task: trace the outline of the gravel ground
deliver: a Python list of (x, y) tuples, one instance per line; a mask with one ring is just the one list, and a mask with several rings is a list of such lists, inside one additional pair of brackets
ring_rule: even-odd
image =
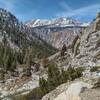
[(100, 88), (98, 89), (92, 89), (85, 91), (84, 92), (80, 94), (81, 100), (100, 100)]

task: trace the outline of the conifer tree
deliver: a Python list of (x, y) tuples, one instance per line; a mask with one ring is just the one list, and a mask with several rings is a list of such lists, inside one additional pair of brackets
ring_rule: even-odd
[(42, 77), (42, 78), (39, 79), (39, 84), (41, 91), (42, 89), (43, 94), (45, 94), (49, 92), (48, 90), (49, 88), (48, 89), (48, 84), (46, 80)]
[(60, 75), (61, 77), (60, 72), (57, 66), (55, 65), (57, 64), (50, 64), (48, 67), (48, 72), (47, 70), (48, 76), (48, 80), (51, 84), (52, 86), (50, 87), (54, 86), (54, 87), (58, 86), (61, 82), (61, 78)]
[(61, 56), (64, 56), (67, 49), (66, 45), (64, 44), (61, 50)]

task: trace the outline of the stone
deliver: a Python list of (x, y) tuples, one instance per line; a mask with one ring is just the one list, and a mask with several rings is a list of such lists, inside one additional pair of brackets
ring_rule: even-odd
[(82, 92), (86, 89), (92, 87), (88, 84), (83, 82), (75, 82), (77, 83), (72, 83), (68, 88), (68, 89), (56, 97), (54, 100), (81, 100), (81, 98), (79, 96), (80, 93)]
[(81, 81), (76, 81), (74, 82), (71, 83), (71, 82), (64, 84), (63, 84), (55, 89), (55, 90), (52, 91), (43, 97), (42, 100), (81, 100), (80, 96), (79, 95), (79, 94), (87, 89), (89, 89), (93, 86), (89, 84)]

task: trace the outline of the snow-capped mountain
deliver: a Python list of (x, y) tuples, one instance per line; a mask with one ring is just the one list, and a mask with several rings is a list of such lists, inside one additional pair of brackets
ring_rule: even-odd
[(41, 19), (33, 20), (26, 22), (26, 26), (27, 26), (33, 29), (34, 32), (40, 37), (48, 43), (49, 43), (55, 47), (57, 48), (61, 48), (63, 44), (70, 45), (74, 38), (78, 35), (80, 35), (80, 33), (82, 30), (84, 28), (88, 26), (88, 23), (82, 23), (76, 20), (70, 18), (66, 18), (62, 17), (60, 18), (58, 18), (49, 20), (45, 19)]
[(26, 25), (30, 27), (34, 27), (43, 26), (47, 26), (56, 27), (60, 27), (73, 26), (83, 26), (83, 25), (87, 26), (89, 24), (85, 24), (73, 19), (69, 18), (60, 17), (62, 18), (50, 19), (52, 20), (43, 19), (39, 19), (33, 20), (26, 22)]

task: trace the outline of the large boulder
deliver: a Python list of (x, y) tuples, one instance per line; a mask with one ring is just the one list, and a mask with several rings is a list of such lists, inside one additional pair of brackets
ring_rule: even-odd
[(85, 91), (84, 92), (80, 94), (81, 100), (100, 100), (100, 88), (96, 89), (92, 89)]
[(92, 87), (88, 84), (83, 82), (75, 82), (77, 83), (72, 83), (68, 88), (68, 89), (56, 97), (54, 100), (81, 100), (80, 96), (78, 95), (86, 89)]
[(77, 82), (62, 84), (62, 85), (58, 87), (54, 90), (48, 94), (43, 97), (42, 100), (81, 100), (79, 94), (85, 90), (86, 89), (88, 89), (92, 87), (93, 86), (87, 83), (85, 83), (81, 81), (77, 81)]

